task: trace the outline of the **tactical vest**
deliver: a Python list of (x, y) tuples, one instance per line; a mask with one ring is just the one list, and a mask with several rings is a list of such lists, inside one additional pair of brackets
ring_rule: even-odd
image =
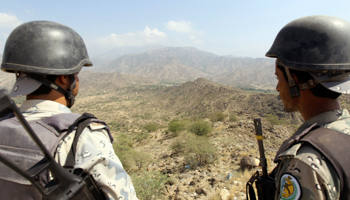
[[(338, 131), (318, 126), (315, 124), (310, 127), (299, 135), (297, 137), (291, 138), (285, 142), (278, 151), (276, 158), (278, 157), (278, 155), (286, 150), (290, 147), (297, 143), (302, 143), (306, 142), (310, 144), (328, 159), (331, 163), (335, 169), (337, 173), (340, 180), (340, 200), (350, 200), (350, 171), (348, 167), (350, 166), (350, 159), (349, 152), (345, 149), (350, 146), (350, 135), (348, 135)], [(277, 159), (274, 161), (278, 161)]]
[[(22, 126), (15, 117), (0, 120), (0, 153), (13, 161), (25, 170), (28, 169), (43, 158), (43, 155), (39, 149)], [(62, 113), (39, 120), (30, 121), (28, 122), (41, 141), (53, 156), (58, 145), (62, 138), (68, 134), (68, 129), (81, 115), (74, 113)], [(30, 182), (14, 171), (2, 163), (0, 161), (0, 193), (1, 199), (26, 199), (30, 200), (38, 199), (42, 199), (40, 193), (32, 186)], [(44, 185), (48, 183), (50, 179), (48, 171), (47, 173), (40, 176), (40, 182)], [(71, 156), (66, 163), (73, 163), (73, 168), (75, 161), (73, 156)], [(96, 119), (90, 119), (90, 122), (96, 122), (105, 124), (104, 122)], [(76, 136), (72, 146), (77, 142), (79, 136)], [(110, 133), (109, 134), (111, 141), (112, 139)]]

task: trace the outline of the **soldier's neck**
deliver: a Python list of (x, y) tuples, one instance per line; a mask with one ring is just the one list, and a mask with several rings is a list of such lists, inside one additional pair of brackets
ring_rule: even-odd
[(48, 100), (56, 102), (61, 104), (65, 106), (69, 105), (68, 104), (66, 99), (64, 95), (54, 90), (51, 91), (51, 92), (47, 94), (35, 95), (27, 95), (26, 99), (29, 100), (35, 99)]
[(299, 103), (298, 110), (301, 114), (305, 121), (315, 116), (328, 111), (338, 110), (341, 109), (339, 102), (337, 99), (324, 98), (315, 96), (310, 92), (308, 90), (308, 93), (301, 94), (300, 100)]

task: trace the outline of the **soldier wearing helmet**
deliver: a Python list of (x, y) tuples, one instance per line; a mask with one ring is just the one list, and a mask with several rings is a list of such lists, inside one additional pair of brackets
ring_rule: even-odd
[[(21, 106), (20, 109), (27, 121), (41, 120), (65, 113), (71, 113), (70, 109), (79, 90), (79, 81), (78, 74), (82, 67), (92, 67), (83, 39), (73, 29), (58, 23), (46, 21), (34, 21), (25, 23), (14, 29), (8, 38), (5, 47), (1, 67), (3, 71), (16, 74), (16, 81), (10, 94), (13, 97), (26, 95), (26, 99)], [(74, 162), (74, 168), (80, 168), (92, 175), (100, 188), (108, 199), (137, 199), (132, 182), (114, 151), (111, 142), (112, 138), (106, 123), (90, 123), (82, 132), (77, 141)], [(15, 189), (26, 184), (8, 175), (4, 165), (0, 165), (0, 193), (3, 198), (16, 198), (23, 199), (23, 192), (27, 199), (30, 189), (21, 191)], [(73, 131), (60, 140), (54, 153), (56, 161), (62, 166), (66, 165), (68, 155), (71, 149), (76, 131)], [(0, 124), (0, 133), (7, 138), (6, 148), (11, 149), (14, 142), (24, 140), (11, 133), (3, 133)], [(0, 119), (3, 125), (7, 119)]]
[(276, 58), (275, 74), (278, 80), (276, 88), (287, 112), (299, 111), (305, 121), (291, 137), (283, 143), (277, 153), (274, 161), (278, 164), (273, 172), (276, 188), (275, 199), (350, 199), (350, 173), (347, 165), (350, 165), (350, 157), (344, 148), (350, 145), (350, 116), (348, 110), (341, 108), (337, 98), (342, 94), (350, 94), (350, 23), (342, 19), (330, 16), (317, 15), (300, 18), (293, 21), (284, 26), (277, 35), (271, 49), (266, 53), (267, 57)]

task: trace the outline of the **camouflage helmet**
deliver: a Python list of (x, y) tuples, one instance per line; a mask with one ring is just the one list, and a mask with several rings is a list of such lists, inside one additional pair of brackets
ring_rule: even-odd
[(24, 23), (12, 31), (7, 40), (4, 51), (1, 67), (2, 70), (8, 72), (20, 72), (51, 75), (69, 75), (79, 72), (83, 66), (92, 66), (92, 63), (89, 58), (84, 42), (77, 32), (66, 26), (58, 23), (47, 21), (34, 21), (32, 22)]
[(283, 66), (287, 71), (289, 85), (291, 89), (291, 96), (295, 96), (299, 95), (296, 88), (293, 78), (289, 75), (289, 68), (296, 70), (309, 72), (314, 79), (298, 87), (301, 91), (315, 86), (321, 84), (330, 90), (340, 93), (350, 93), (350, 87), (349, 80), (350, 62), (350, 23), (337, 17), (321, 15), (313, 15), (300, 18), (292, 21), (286, 25), (280, 30), (266, 56), (273, 58), (277, 58), (277, 63)]

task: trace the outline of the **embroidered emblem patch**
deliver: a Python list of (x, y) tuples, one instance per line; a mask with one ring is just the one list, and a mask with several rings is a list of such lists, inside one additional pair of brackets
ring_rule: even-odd
[(295, 177), (294, 177), (290, 174), (283, 174), (280, 181), (281, 185), (280, 186), (280, 199), (283, 200), (296, 200), (300, 198), (301, 196), (301, 189), (299, 183)]

